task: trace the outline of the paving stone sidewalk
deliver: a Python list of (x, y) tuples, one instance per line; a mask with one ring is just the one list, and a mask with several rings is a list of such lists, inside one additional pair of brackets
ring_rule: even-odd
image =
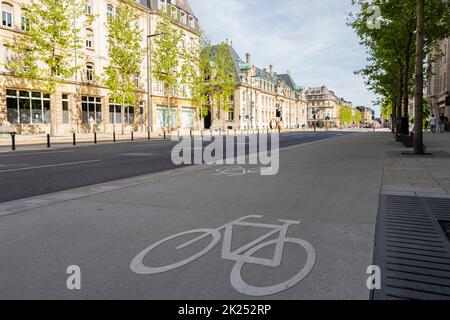
[(402, 155), (402, 153), (411, 151), (399, 143), (390, 142), (387, 149), (383, 182), (382, 194), (405, 196), (410, 196), (440, 198), (450, 198), (450, 134), (437, 134), (425, 133), (424, 140), (427, 151), (433, 155), (420, 157), (407, 155)]

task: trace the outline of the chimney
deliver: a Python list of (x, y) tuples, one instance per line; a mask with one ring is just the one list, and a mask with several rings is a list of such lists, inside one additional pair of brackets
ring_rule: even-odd
[(269, 72), (271, 77), (273, 74), (273, 65), (270, 65), (269, 68)]
[(250, 53), (246, 53), (246, 63), (249, 64), (251, 63), (251, 54)]
[(263, 70), (264, 75), (267, 74), (267, 69), (265, 67)]

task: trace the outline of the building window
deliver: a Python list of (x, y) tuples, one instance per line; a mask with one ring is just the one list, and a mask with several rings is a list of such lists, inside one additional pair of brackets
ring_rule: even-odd
[(70, 120), (69, 98), (68, 94), (62, 94), (62, 110), (63, 120), (63, 124), (69, 124)]
[(86, 48), (91, 49), (93, 49), (93, 40), (94, 38), (93, 31), (89, 29), (87, 29), (86, 32), (86, 39), (85, 44), (86, 42)]
[(191, 28), (195, 28), (195, 22), (193, 17), (191, 16), (189, 16), (189, 27)]
[(83, 96), (82, 98), (81, 96), (81, 109), (83, 117), (83, 123), (88, 125), (90, 117), (91, 118), (93, 118), (97, 124), (103, 123), (102, 122), (102, 98), (94, 97)]
[(227, 116), (227, 120), (230, 121), (234, 121), (234, 109), (232, 108), (231, 107), (228, 111)]
[(136, 73), (134, 76), (134, 84), (136, 88), (139, 88), (140, 82), (139, 84), (140, 80), (140, 76), (139, 73)]
[(108, 4), (107, 7), (107, 18), (110, 19), (114, 17), (114, 9), (112, 5)]
[(47, 124), (51, 123), (50, 99), (50, 95), (42, 92), (36, 92), (12, 90), (6, 90), (7, 114), (7, 121), (13, 124)]
[(86, 77), (87, 81), (91, 82), (94, 81), (94, 65), (92, 63), (88, 63), (86, 66)]
[[(121, 104), (118, 104), (112, 101), (110, 101), (109, 108), (109, 119), (111, 124), (121, 124), (122, 120), (122, 108)], [(124, 122), (126, 125), (130, 125), (134, 124), (135, 114), (135, 110), (134, 106), (133, 106), (128, 105), (124, 107)]]
[(13, 19), (13, 6), (7, 3), (2, 3), (2, 25), (8, 27), (12, 27)]
[(85, 7), (85, 11), (86, 15), (92, 15), (93, 11), (92, 8), (92, 4), (89, 0), (87, 3), (86, 1)]
[(25, 32), (30, 30), (30, 22), (29, 17), (25, 16), (27, 15), (22, 15), (21, 20), (21, 30)]
[(158, 106), (157, 109), (157, 128), (160, 129), (165, 128), (169, 128), (173, 129), (177, 128), (178, 118), (177, 112), (177, 108), (175, 107), (168, 108), (167, 106)]
[(139, 111), (139, 122), (142, 126), (144, 124), (145, 120), (144, 107), (144, 103), (142, 102), (140, 102)]

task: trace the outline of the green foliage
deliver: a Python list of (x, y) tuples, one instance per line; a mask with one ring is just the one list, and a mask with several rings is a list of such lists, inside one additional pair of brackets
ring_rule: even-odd
[(339, 113), (340, 122), (344, 124), (351, 124), (352, 122), (353, 117), (352, 112), (352, 108), (348, 106), (342, 106)]
[(140, 89), (136, 87), (135, 81), (140, 72), (142, 63), (147, 49), (142, 44), (143, 32), (139, 27), (139, 15), (134, 7), (130, 4), (121, 4), (118, 11), (117, 15), (108, 19), (107, 25), (108, 35), (108, 42), (109, 64), (104, 70), (105, 76), (105, 85), (110, 89), (110, 97), (116, 102), (121, 104), (136, 105), (136, 93)]
[[(382, 97), (384, 112), (383, 117), (386, 118), (391, 115), (400, 115), (403, 106), (403, 115), (408, 111), (408, 99), (414, 91), (423, 90), (423, 88), (414, 88), (414, 63), (416, 55), (417, 7), (417, 0), (351, 0), (357, 8), (356, 13), (351, 13), (349, 25), (354, 29), (362, 45), (367, 48), (368, 58), (368, 65), (357, 72), (365, 78), (368, 88)], [(438, 55), (436, 49), (439, 42), (450, 35), (450, 8), (448, 0), (426, 0), (425, 5), (425, 15), (424, 48), (425, 54), (431, 62)], [(380, 8), (381, 17), (373, 16), (376, 12), (375, 8)], [(373, 22), (379, 22), (379, 28), (375, 27)]]
[(363, 119), (361, 111), (357, 110), (355, 110), (354, 117), (354, 123), (357, 124), (361, 124), (363, 121)]
[(382, 119), (386, 121), (390, 120), (393, 114), (393, 106), (392, 101), (391, 101), (387, 98), (383, 98), (383, 99), (381, 102), (381, 115)]
[(182, 82), (188, 85), (191, 96), (192, 103), (200, 108), (201, 117), (208, 116), (209, 110), (207, 107), (208, 103), (208, 90), (209, 86), (207, 80), (211, 72), (211, 45), (209, 40), (201, 29), (199, 42), (186, 49), (185, 53), (185, 62), (182, 66)]
[[(53, 93), (58, 83), (74, 75), (78, 67), (73, 64), (74, 52), (81, 47), (81, 40), (79, 36), (80, 29), (76, 26), (75, 22), (84, 12), (85, 1), (73, 0), (31, 0), (26, 4), (22, 5), (22, 9), (28, 20), (28, 27), (23, 37), (17, 38), (15, 44), (11, 48), (13, 55), (6, 67), (13, 73), (18, 76), (32, 81), (48, 93)], [(86, 19), (91, 22), (92, 17)]]
[[(174, 90), (175, 92), (179, 85), (179, 81), (184, 74), (180, 71), (184, 60), (184, 53), (179, 44), (182, 39), (183, 35), (181, 31), (173, 22), (172, 16), (172, 7), (169, 5), (167, 11), (162, 13), (159, 18), (156, 30), (156, 34), (160, 34), (153, 40), (154, 44), (152, 52), (153, 75), (155, 79), (164, 83), (164, 87), (168, 98)], [(188, 71), (184, 70), (185, 74)]]
[(211, 51), (212, 55), (210, 72), (208, 88), (209, 94), (216, 106), (220, 109), (228, 111), (230, 107), (232, 98), (235, 92), (236, 84), (236, 73), (233, 59), (230, 50), (228, 43), (223, 42), (216, 46)]

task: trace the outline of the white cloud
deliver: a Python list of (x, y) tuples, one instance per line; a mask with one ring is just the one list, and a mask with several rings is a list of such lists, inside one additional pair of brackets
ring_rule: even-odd
[(337, 95), (353, 101), (355, 105), (370, 105), (376, 97), (365, 88), (363, 80), (352, 73), (365, 65), (366, 58), (364, 48), (360, 47), (354, 33), (346, 24), (347, 14), (351, 9), (350, 0), (287, 0), (281, 1), (261, 0), (190, 0), (191, 5), (202, 26), (213, 42), (218, 42), (229, 39), (243, 59), (247, 51), (252, 54), (253, 63), (262, 68), (273, 64), (277, 72), (283, 73), (289, 70), (298, 84), (305, 86), (320, 86), (324, 84), (330, 87)]

